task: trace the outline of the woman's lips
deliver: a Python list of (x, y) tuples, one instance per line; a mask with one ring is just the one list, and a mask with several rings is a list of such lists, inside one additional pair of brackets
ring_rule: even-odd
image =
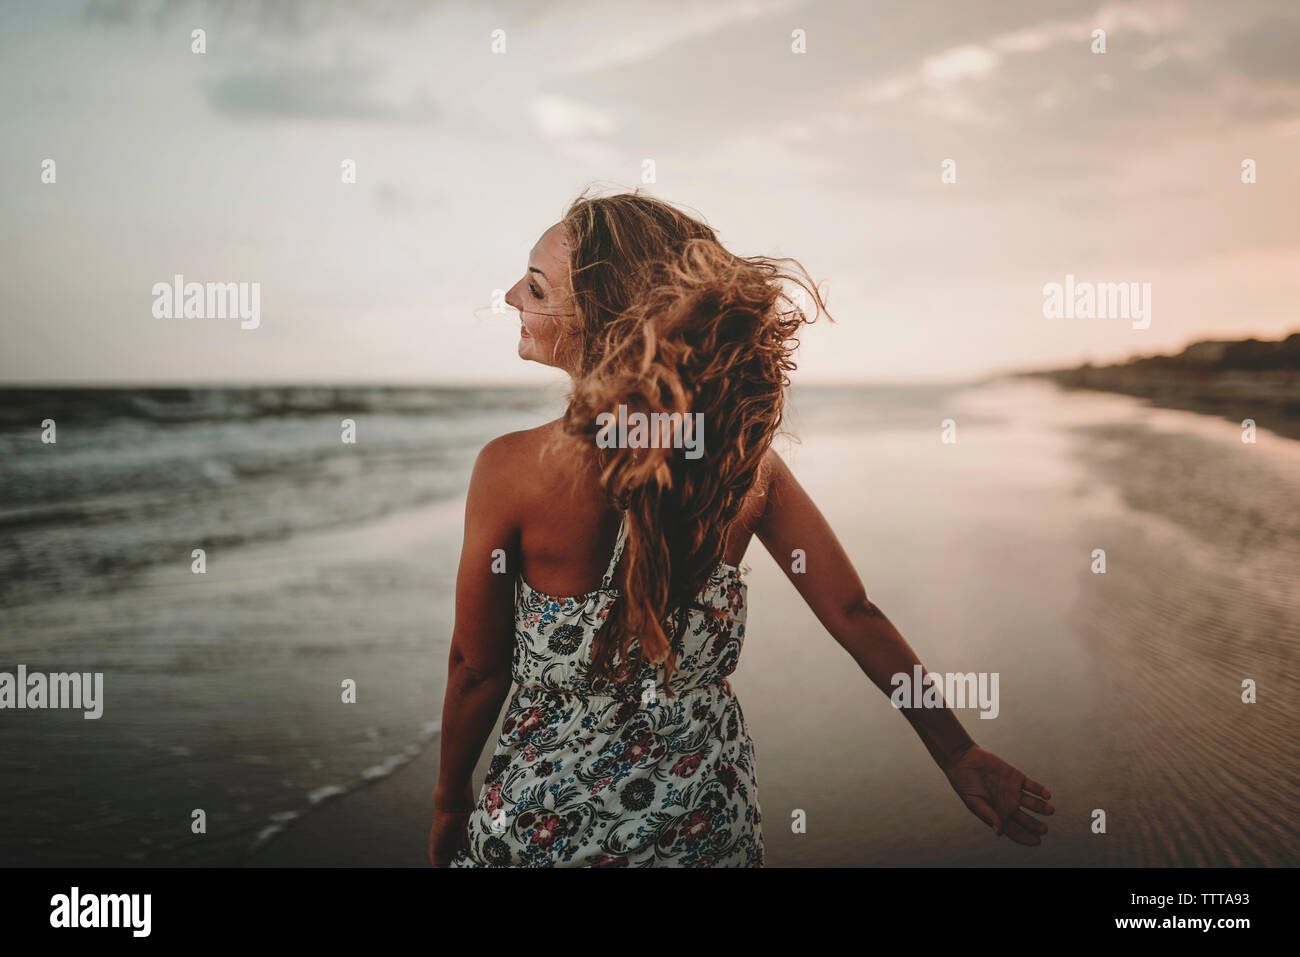
[(521, 331), (520, 329), (521, 338), (531, 338), (530, 334), (527, 329), (526, 325), (521, 322)]

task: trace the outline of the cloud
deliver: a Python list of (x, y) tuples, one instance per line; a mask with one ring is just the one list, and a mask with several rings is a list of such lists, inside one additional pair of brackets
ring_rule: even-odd
[(530, 105), (532, 116), (541, 134), (551, 139), (581, 138), (593, 135), (601, 136), (614, 132), (618, 126), (614, 119), (601, 110), (571, 99), (556, 95), (544, 95), (535, 98)]
[(313, 119), (354, 119), (374, 121), (416, 121), (433, 119), (437, 112), (432, 100), (420, 95), (383, 96), (376, 90), (377, 76), (373, 70), (285, 68), (273, 71), (247, 72), (227, 75), (209, 86), (207, 96), (209, 104), (219, 112), (249, 116), (290, 117)]
[(992, 46), (999, 51), (1009, 53), (1026, 53), (1039, 52), (1059, 41), (1065, 36), (1069, 35), (1069, 25), (1048, 24), (1040, 26), (1020, 29), (997, 37), (992, 42)]
[(921, 94), (922, 106), (926, 111), (958, 120), (970, 119), (973, 113), (963, 104), (944, 105), (941, 96), (934, 95), (938, 89), (963, 79), (986, 77), (999, 66), (1000, 57), (985, 47), (970, 44), (953, 48), (932, 56), (923, 58), (917, 71), (891, 77), (871, 84), (866, 91), (866, 97), (872, 104), (898, 100), (916, 91)]
[(991, 72), (998, 64), (1000, 57), (985, 48), (975, 45), (967, 45), (952, 49), (940, 54), (925, 59), (922, 64), (922, 72), (930, 80), (944, 82), (971, 77), (982, 77)]
[(1186, 19), (1184, 6), (1174, 0), (1163, 0), (1163, 2), (1147, 2), (1113, 3), (1103, 6), (1092, 19), (1092, 26), (1103, 29), (1109, 33), (1124, 30), (1151, 35), (1168, 33), (1182, 26)]
[(1231, 37), (1226, 44), (1226, 55), (1236, 68), (1248, 77), (1292, 83), (1300, 81), (1300, 52), (1297, 48), (1297, 23), (1273, 20), (1261, 23), (1249, 30)]
[(139, 9), (129, 0), (89, 0), (83, 8), (83, 16), (88, 22), (115, 25), (127, 24), (133, 22)]
[(605, 43), (585, 44), (578, 54), (567, 59), (563, 71), (572, 74), (590, 73), (648, 60), (681, 42), (712, 34), (724, 34), (728, 28), (803, 6), (808, 0), (734, 0), (730, 3), (701, 4), (695, 0), (657, 0), (651, 15), (640, 5), (591, 4), (581, 0), (573, 4), (552, 6), (549, 26), (570, 33), (575, 15), (587, 20), (588, 36), (593, 29), (604, 34)]
[(81, 13), (87, 22), (117, 27), (143, 21), (159, 29), (175, 23), (193, 23), (196, 18), (203, 18), (203, 24), (238, 25), (301, 38), (349, 24), (368, 23), (409, 28), (412, 22), (436, 6), (435, 0), (386, 0), (374, 3), (360, 3), (355, 0), (87, 0)]

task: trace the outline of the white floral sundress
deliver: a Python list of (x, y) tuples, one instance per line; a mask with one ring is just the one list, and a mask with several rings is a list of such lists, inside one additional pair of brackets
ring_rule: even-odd
[(516, 586), (516, 638), (511, 670), (515, 685), (486, 779), (468, 823), (469, 847), (455, 855), (450, 866), (762, 867), (764, 852), (753, 747), (739, 702), (726, 679), (736, 667), (744, 638), (747, 588), (737, 567), (720, 563), (698, 597), (699, 608), (686, 611), (670, 699), (665, 695), (655, 667), (647, 663), (638, 682), (620, 696), (591, 695), (588, 674), (594, 637), (620, 595), (610, 586), (627, 538), (625, 522), (599, 589), (581, 596), (557, 597), (537, 592), (519, 576)]

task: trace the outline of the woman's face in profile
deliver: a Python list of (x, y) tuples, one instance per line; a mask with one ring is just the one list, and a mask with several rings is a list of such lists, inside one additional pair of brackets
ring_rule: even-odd
[(506, 293), (505, 301), (520, 312), (521, 324), (518, 353), (521, 358), (565, 369), (572, 353), (572, 338), (576, 331), (576, 318), (573, 307), (569, 273), (568, 251), (562, 225), (557, 223), (545, 231), (531, 250), (525, 275)]

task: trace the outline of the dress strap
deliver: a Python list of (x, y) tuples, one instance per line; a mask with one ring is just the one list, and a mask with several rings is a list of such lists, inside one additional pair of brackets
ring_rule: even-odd
[(627, 536), (627, 522), (625, 512), (618, 531), (614, 552), (601, 583), (601, 589), (610, 589), (616, 568), (624, 550)]

